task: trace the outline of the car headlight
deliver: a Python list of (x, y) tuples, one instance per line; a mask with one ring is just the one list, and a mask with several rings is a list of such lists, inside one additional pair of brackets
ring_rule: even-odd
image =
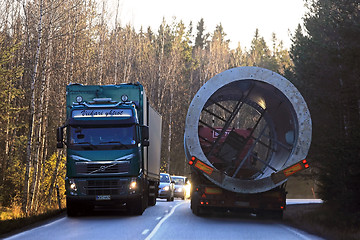
[(169, 191), (169, 186), (166, 186), (162, 188), (162, 190), (167, 191)]
[(178, 192), (182, 192), (183, 190), (183, 188), (181, 187), (177, 189)]

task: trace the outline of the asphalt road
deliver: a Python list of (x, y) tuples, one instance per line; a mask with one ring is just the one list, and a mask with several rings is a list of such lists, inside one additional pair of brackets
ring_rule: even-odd
[[(192, 214), (190, 207), (190, 201), (175, 200), (174, 202), (168, 202), (158, 199), (156, 206), (150, 207), (146, 209), (142, 216), (129, 216), (124, 210), (109, 210), (95, 211), (91, 215), (74, 218), (65, 217), (27, 231), (18, 234), (8, 238), (12, 240), (20, 239), (35, 240), (49, 239), (53, 240), (60, 239), (74, 239), (78, 240), (87, 239), (134, 239), (145, 240), (183, 239), (190, 240), (195, 239), (199, 240), (204, 239), (208, 240), (213, 239), (269, 239), (273, 240), (278, 239), (299, 239), (301, 240), (322, 239), (318, 237), (285, 225), (281, 221), (267, 220), (262, 220), (251, 215), (245, 216), (241, 216), (233, 214), (212, 214), (205, 217), (198, 217)], [(291, 204), (296, 204), (296, 201), (292, 201)], [(308, 200), (302, 200), (301, 204)]]

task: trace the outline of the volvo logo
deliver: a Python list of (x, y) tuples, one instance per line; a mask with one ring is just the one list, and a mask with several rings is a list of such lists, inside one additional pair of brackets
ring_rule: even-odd
[(104, 171), (106, 170), (106, 166), (102, 166), (98, 169), (103, 172)]

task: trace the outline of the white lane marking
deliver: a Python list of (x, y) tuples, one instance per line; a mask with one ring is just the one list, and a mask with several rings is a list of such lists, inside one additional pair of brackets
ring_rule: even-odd
[(19, 240), (21, 236), (28, 234), (28, 233), (37, 229), (42, 229), (40, 228), (48, 227), (61, 221), (65, 220), (65, 217), (59, 219), (42, 226), (41, 226), (28, 230), (6, 238), (8, 240), (19, 238)]
[(146, 235), (149, 231), (149, 229), (145, 229), (142, 233), (142, 235)]
[(163, 217), (157, 217), (156, 220), (159, 220)]
[(145, 239), (146, 240), (150, 240), (156, 233), (160, 228), (161, 225), (174, 213), (176, 208), (181, 205), (186, 203), (188, 202), (181, 202), (171, 209), (170, 213), (165, 216), (155, 227), (152, 231)]
[[(310, 240), (312, 239), (304, 235), (298, 230), (294, 228), (292, 228), (282, 224), (278, 224), (282, 227), (286, 229), (299, 237), (304, 240)], [(321, 239), (320, 237), (319, 239)]]

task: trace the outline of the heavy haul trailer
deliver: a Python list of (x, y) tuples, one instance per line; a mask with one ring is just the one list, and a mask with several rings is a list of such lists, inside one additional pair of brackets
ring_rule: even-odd
[[(128, 84), (97, 86), (96, 85), (88, 86), (77, 84), (69, 84), (66, 89), (66, 122), (64, 126), (58, 128), (57, 135), (58, 147), (62, 148), (64, 142), (67, 147), (66, 176), (65, 180), (67, 209), (67, 215), (73, 216), (80, 212), (91, 210), (94, 206), (113, 205), (125, 205), (130, 213), (137, 215), (141, 215), (148, 205), (152, 206), (156, 204), (160, 175), (161, 131), (161, 116), (150, 106), (142, 85), (138, 84)], [(63, 141), (64, 128), (66, 128), (66, 140)]]
[(191, 207), (193, 213), (197, 215), (205, 212), (210, 209), (248, 211), (261, 215), (270, 215), (281, 218), (286, 205), (286, 191), (285, 186), (288, 177), (301, 170), (310, 167), (305, 159), (310, 145), (312, 128), (310, 114), (304, 99), (295, 87), (290, 82), (280, 75), (269, 70), (256, 67), (240, 67), (227, 70), (213, 77), (201, 87), (193, 99), (188, 110), (185, 127), (184, 144), (186, 156), (191, 167), (192, 194)]

